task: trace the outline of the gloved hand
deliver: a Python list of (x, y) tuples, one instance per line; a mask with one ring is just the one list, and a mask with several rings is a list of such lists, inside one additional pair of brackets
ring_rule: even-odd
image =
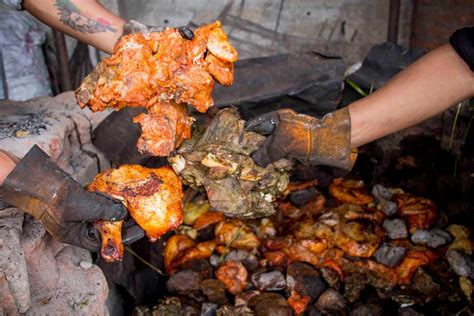
[(315, 165), (324, 165), (347, 169), (351, 169), (355, 161), (357, 154), (351, 151), (351, 142), (350, 138), (351, 128), (349, 110), (345, 108), (326, 115), (321, 119), (297, 113), (289, 109), (283, 109), (261, 115), (247, 121), (246, 126), (247, 130), (265, 135), (269, 135), (262, 146), (252, 154), (253, 160), (261, 166), (265, 166), (282, 158), (293, 158), (303, 163)]
[[(123, 26), (123, 35), (134, 33), (142, 33), (146, 34), (152, 32), (159, 32), (164, 30), (164, 27), (152, 26), (147, 25), (132, 19), (129, 19)], [(185, 26), (176, 28), (184, 39), (191, 40), (194, 38), (194, 32), (189, 28)]]
[[(16, 166), (0, 187), (0, 195), (7, 203), (28, 213), (40, 221), (51, 235), (60, 241), (93, 251), (99, 251), (101, 244), (100, 234), (94, 227), (92, 223), (97, 220), (119, 220), (127, 217), (127, 210), (120, 201), (99, 193), (85, 191), (80, 184), (75, 181), (57, 166), (47, 154), (35, 145)], [(124, 243), (130, 243), (145, 236), (143, 232), (138, 226), (134, 225), (122, 231)]]

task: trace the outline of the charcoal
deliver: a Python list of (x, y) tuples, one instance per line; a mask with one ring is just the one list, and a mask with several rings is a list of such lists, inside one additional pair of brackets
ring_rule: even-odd
[(200, 288), (202, 292), (207, 298), (211, 303), (223, 304), (227, 303), (226, 290), (225, 286), (221, 281), (214, 279), (206, 279), (201, 282), (200, 287)]
[(383, 223), (383, 227), (387, 234), (388, 238), (393, 239), (403, 239), (408, 237), (408, 233), (405, 221), (402, 219), (385, 219)]
[(199, 273), (191, 270), (182, 270), (170, 276), (166, 284), (167, 289), (170, 293), (187, 294), (193, 291), (198, 291), (200, 288), (201, 277)]
[(470, 278), (474, 278), (474, 261), (472, 257), (458, 250), (451, 249), (446, 252), (446, 257), (450, 266), (457, 275), (466, 277)]
[(392, 199), (392, 195), (388, 189), (383, 186), (379, 184), (375, 184), (373, 187), (371, 192), (372, 194), (375, 198), (377, 202), (384, 201), (382, 200), (389, 201)]
[(411, 237), (411, 241), (416, 244), (420, 244), (430, 246), (428, 247), (435, 248), (444, 245), (452, 240), (452, 237), (445, 231), (439, 228), (435, 228), (428, 231), (427, 230), (417, 229)]
[(316, 198), (318, 193), (317, 189), (313, 187), (310, 188), (305, 190), (300, 190), (293, 192), (289, 194), (289, 198), (290, 202), (291, 202), (297, 206), (301, 206), (306, 204)]
[(210, 265), (214, 267), (218, 267), (220, 263), (221, 256), (217, 254), (214, 254), (210, 256), (209, 261)]
[(343, 296), (337, 291), (331, 288), (329, 288), (321, 294), (316, 302), (315, 306), (319, 310), (324, 314), (330, 314), (339, 313), (344, 311), (346, 307), (346, 302)]
[(339, 276), (336, 271), (330, 268), (321, 268), (320, 271), (323, 278), (327, 283), (329, 286), (337, 290), (339, 290), (340, 286), (340, 281)]
[(215, 316), (218, 308), (218, 304), (210, 303), (203, 303), (201, 309), (200, 316)]
[(249, 301), (249, 307), (255, 311), (255, 316), (293, 316), (293, 311), (283, 296), (279, 294), (266, 292), (256, 296), (252, 297)]
[(204, 259), (199, 259), (197, 260), (192, 260), (185, 263), (181, 268), (183, 270), (191, 270), (196, 272), (200, 274), (201, 278), (204, 279), (209, 278), (213, 276), (213, 269), (208, 260)]
[(356, 301), (360, 298), (362, 292), (366, 287), (368, 281), (365, 275), (361, 273), (353, 273), (346, 276), (344, 284), (344, 296), (348, 302), (352, 303)]
[(226, 305), (221, 307), (216, 311), (216, 316), (253, 316), (254, 314), (248, 307), (244, 306), (240, 306), (236, 307), (230, 305)]
[(273, 270), (275, 271), (264, 272), (266, 271), (254, 273), (251, 277), (252, 284), (258, 289), (262, 291), (276, 291), (285, 289), (286, 283), (285, 276), (279, 271)]
[(375, 304), (363, 304), (365, 305), (360, 305), (355, 308), (350, 312), (350, 316), (381, 316), (385, 313), (384, 312), (383, 308), (379, 305)]
[(248, 271), (253, 271), (257, 269), (258, 267), (258, 261), (257, 257), (253, 254), (245, 250), (237, 249), (238, 250), (233, 250), (229, 252), (229, 254), (225, 257), (225, 261), (238, 261), (242, 263)]
[(301, 262), (293, 262), (288, 266), (287, 271), (287, 283), (289, 291), (296, 290), (300, 295), (304, 296), (308, 296), (313, 299), (317, 299), (322, 292), (327, 288), (326, 284), (318, 271), (309, 265)]
[(387, 243), (383, 243), (375, 253), (374, 256), (377, 262), (385, 265), (392, 268), (398, 266), (402, 262), (406, 255), (407, 250), (403, 247)]
[(182, 316), (198, 316), (200, 313), (199, 309), (196, 308), (191, 306), (185, 305), (187, 306), (183, 306), (179, 315)]

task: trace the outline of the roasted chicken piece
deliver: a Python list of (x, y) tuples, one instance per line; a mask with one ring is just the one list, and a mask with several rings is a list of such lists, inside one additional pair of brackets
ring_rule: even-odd
[(332, 197), (337, 201), (342, 204), (346, 203), (358, 205), (365, 205), (371, 203), (374, 199), (372, 195), (368, 191), (363, 181), (358, 180), (339, 178), (334, 179), (329, 188), (329, 192)]
[(194, 247), (196, 243), (189, 237), (185, 235), (177, 234), (172, 236), (167, 239), (163, 253), (164, 263), (165, 269), (168, 274), (174, 273), (176, 269), (173, 265), (173, 261), (181, 254), (182, 254), (184, 250)]
[(398, 208), (398, 212), (401, 216), (405, 217), (408, 223), (410, 232), (413, 233), (419, 228), (422, 229), (427, 229), (431, 227), (434, 223), (436, 219), (436, 206), (431, 200), (421, 197), (406, 193), (407, 194), (398, 194), (393, 196), (393, 201), (397, 203)]
[(87, 106), (93, 111), (101, 111), (110, 107), (118, 110), (126, 106), (143, 107), (149, 109), (149, 114), (143, 114), (135, 118), (134, 122), (140, 123), (143, 131), (138, 147), (141, 152), (157, 156), (166, 156), (184, 140), (190, 137), (192, 120), (188, 117), (187, 104), (191, 105), (200, 112), (204, 112), (213, 105), (212, 92), (215, 80), (224, 85), (231, 85), (233, 81), (233, 64), (239, 56), (231, 45), (219, 21), (195, 29), (195, 36), (193, 40), (183, 39), (176, 28), (166, 28), (163, 32), (136, 33), (122, 36), (115, 47), (113, 55), (99, 63), (91, 74), (86, 77), (76, 92), (76, 98), (81, 108)]
[(236, 219), (220, 222), (215, 228), (215, 239), (219, 244), (238, 249), (251, 250), (259, 246), (260, 242), (256, 235), (241, 221)]
[[(123, 165), (116, 169), (111, 169), (97, 175), (87, 189), (93, 191), (105, 193), (122, 201), (137, 224), (144, 230), (150, 241), (154, 242), (165, 233), (177, 228), (183, 221), (182, 204), (183, 196), (181, 182), (171, 168), (165, 167), (154, 169), (147, 168), (137, 165)], [(120, 225), (98, 223), (99, 229), (104, 235), (102, 236), (103, 244), (102, 253), (104, 257), (108, 257), (115, 252), (110, 249), (112, 245), (118, 247), (116, 251), (120, 253), (121, 240), (116, 239), (121, 236)], [(114, 259), (121, 257), (120, 255)]]
[(247, 280), (248, 274), (246, 268), (238, 261), (234, 261), (230, 260), (223, 263), (217, 270), (215, 274), (217, 279), (224, 283), (228, 291), (232, 294), (237, 294), (243, 291), (247, 284)]

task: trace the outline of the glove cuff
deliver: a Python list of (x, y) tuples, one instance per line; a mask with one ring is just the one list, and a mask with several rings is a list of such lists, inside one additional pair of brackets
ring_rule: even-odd
[(41, 221), (46, 216), (47, 211), (59, 195), (66, 182), (73, 180), (55, 164), (47, 154), (35, 144), (7, 177), (0, 189), (0, 194), (6, 202), (16, 207), (23, 210)]
[(337, 111), (327, 114), (319, 121), (311, 126), (311, 141), (308, 160), (312, 164), (318, 164), (330, 166), (348, 170), (352, 169), (357, 157), (357, 149), (352, 150), (351, 143), (351, 123), (349, 110), (346, 107)]

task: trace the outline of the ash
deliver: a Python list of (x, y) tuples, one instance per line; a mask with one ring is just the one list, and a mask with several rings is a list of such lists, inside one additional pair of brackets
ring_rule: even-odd
[(45, 120), (44, 115), (33, 113), (28, 113), (19, 115), (9, 116), (5, 118), (0, 118), (0, 140), (3, 139), (15, 137), (23, 137), (21, 135), (40, 135), (42, 131), (46, 130), (50, 124)]

